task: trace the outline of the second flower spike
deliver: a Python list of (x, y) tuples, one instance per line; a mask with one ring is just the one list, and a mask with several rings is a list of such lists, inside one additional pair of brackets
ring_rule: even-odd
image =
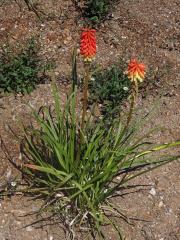
[(129, 64), (128, 67), (128, 76), (131, 80), (132, 82), (134, 81), (138, 81), (138, 79), (141, 83), (142, 82), (145, 76), (145, 65), (141, 63), (139, 63), (136, 59), (132, 59)]

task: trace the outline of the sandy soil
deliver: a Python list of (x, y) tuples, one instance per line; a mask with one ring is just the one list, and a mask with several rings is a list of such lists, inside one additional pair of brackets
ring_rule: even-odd
[[(151, 107), (157, 96), (161, 96), (160, 104), (156, 114), (151, 120), (147, 127), (151, 127), (158, 123), (166, 128), (154, 137), (157, 142), (166, 142), (180, 139), (180, 114), (179, 110), (180, 102), (180, 19), (180, 2), (176, 0), (155, 0), (151, 1), (143, 0), (126, 0), (118, 2), (112, 13), (112, 17), (100, 25), (97, 31), (98, 47), (98, 52), (96, 61), (106, 67), (122, 57), (126, 60), (132, 57), (136, 57), (145, 62), (149, 69), (146, 81), (146, 90), (142, 90), (142, 94), (139, 99), (139, 109), (145, 111)], [(22, 45), (31, 35), (39, 35), (41, 44), (40, 55), (45, 59), (53, 59), (57, 66), (55, 72), (60, 84), (60, 91), (64, 100), (66, 87), (61, 83), (69, 76), (71, 67), (70, 58), (72, 49), (79, 41), (79, 33), (82, 26), (82, 20), (74, 6), (73, 1), (38, 0), (38, 7), (46, 18), (42, 23), (33, 12), (29, 12), (22, 1), (17, 1), (19, 5), (13, 1), (5, 1), (0, 7), (0, 44), (10, 43)], [(116, 203), (131, 217), (135, 219), (133, 227), (120, 221), (127, 240), (176, 240), (180, 238), (179, 232), (180, 220), (179, 200), (180, 196), (180, 172), (179, 163), (175, 162), (137, 179), (132, 184), (141, 183), (151, 185), (142, 191), (116, 199)], [(63, 232), (58, 226), (48, 225), (37, 229), (33, 226), (25, 226), (36, 220), (36, 216), (24, 216), (31, 211), (35, 211), (40, 203), (20, 196), (9, 198), (0, 199), (0, 240), (54, 240), (65, 239)], [(4, 108), (0, 110), (0, 133), (14, 161), (19, 161), (19, 146), (8, 129), (8, 125), (12, 126), (16, 132), (20, 131), (19, 119), (27, 122), (30, 116), (27, 102), (37, 108), (43, 104), (52, 104), (52, 99), (49, 84), (40, 85), (30, 96), (3, 96), (0, 101)], [(9, 181), (10, 183), (17, 173), (5, 156), (2, 149), (0, 149), (0, 188)], [(111, 228), (106, 228), (107, 239), (118, 239)]]

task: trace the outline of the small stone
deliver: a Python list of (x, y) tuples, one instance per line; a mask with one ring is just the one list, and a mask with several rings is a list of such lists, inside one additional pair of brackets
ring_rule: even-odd
[(33, 231), (33, 227), (29, 226), (27, 228), (26, 226), (26, 231), (30, 232)]
[(16, 120), (16, 116), (14, 114), (12, 117), (13, 122), (14, 121)]
[(23, 224), (19, 221), (16, 221), (17, 226), (18, 225), (19, 225)]
[(12, 187), (14, 187), (18, 184), (14, 181), (12, 181), (11, 184)]
[(158, 206), (159, 206), (160, 209), (164, 204), (163, 201), (160, 201)]
[(22, 160), (22, 153), (20, 151), (18, 159), (21, 160)]
[(11, 177), (12, 171), (10, 170), (12, 169), (8, 170), (6, 174), (6, 178), (9, 180)]
[(61, 193), (57, 193), (56, 196), (58, 198), (65, 196)]
[(150, 188), (152, 189), (148, 192), (153, 196), (157, 195), (156, 194), (156, 192), (155, 188)]
[(172, 209), (170, 208), (168, 211), (169, 214), (173, 213)]

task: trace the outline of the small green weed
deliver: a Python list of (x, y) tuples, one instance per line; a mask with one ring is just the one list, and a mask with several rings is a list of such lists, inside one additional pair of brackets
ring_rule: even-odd
[(131, 88), (131, 83), (128, 78), (126, 74), (125, 75), (123, 71), (120, 64), (115, 64), (109, 68), (105, 70), (100, 70), (94, 73), (92, 79), (92, 81), (90, 81), (89, 92), (90, 90), (90, 104), (97, 103), (102, 105), (101, 109), (102, 113), (105, 118), (111, 118), (115, 116), (115, 115), (119, 113), (120, 105), (123, 100), (127, 98), (130, 92)]
[(38, 51), (36, 42), (34, 39), (30, 39), (32, 40), (29, 40), (26, 47), (20, 51), (20, 53), (16, 55), (12, 53), (12, 50), (8, 47), (3, 48), (1, 53), (0, 54), (0, 91), (5, 92), (24, 93), (22, 94), (29, 93), (34, 89), (35, 89), (36, 85), (41, 82), (40, 74), (44, 72), (47, 65), (42, 66), (41, 60), (38, 56)]
[(116, 0), (86, 0), (82, 1), (74, 0), (74, 3), (76, 7), (81, 13), (84, 18), (85, 16), (85, 21), (92, 25), (94, 24), (98, 24), (101, 21), (105, 19), (112, 8)]
[(88, 0), (86, 4), (85, 11), (85, 16), (86, 16), (93, 22), (98, 22), (100, 20), (107, 14), (110, 1), (108, 0)]

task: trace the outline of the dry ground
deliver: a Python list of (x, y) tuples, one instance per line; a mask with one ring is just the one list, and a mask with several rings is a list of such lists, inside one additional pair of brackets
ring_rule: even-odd
[[(145, 80), (152, 82), (147, 86), (147, 91), (143, 91), (139, 101), (139, 108), (147, 111), (152, 105), (157, 95), (161, 95), (161, 102), (156, 115), (152, 119), (148, 127), (159, 123), (167, 128), (155, 137), (157, 142), (164, 142), (180, 139), (180, 114), (179, 110), (180, 102), (180, 18), (180, 0), (124, 0), (118, 2), (112, 13), (112, 17), (101, 24), (97, 32), (98, 46), (98, 52), (96, 61), (106, 67), (122, 57), (126, 60), (133, 56), (139, 58), (145, 62), (149, 69), (149, 77)], [(13, 1), (6, 0), (0, 7), (0, 43), (23, 44), (26, 39), (33, 35), (39, 35), (41, 44), (40, 55), (44, 58), (53, 59), (57, 65), (55, 71), (60, 83), (60, 89), (64, 100), (65, 87), (61, 82), (70, 75), (70, 57), (73, 46), (77, 45), (80, 30), (82, 26), (82, 20), (79, 16), (72, 1), (38, 0), (38, 7), (47, 18), (44, 22), (39, 21), (33, 12), (29, 12), (21, 0)], [(175, 162), (138, 179), (134, 183), (150, 184), (152, 186), (140, 192), (124, 196), (116, 201), (129, 216), (143, 221), (134, 221), (134, 226), (130, 226), (122, 222), (123, 228), (128, 240), (179, 240), (180, 212), (179, 206), (180, 190), (180, 176), (179, 164)], [(33, 226), (23, 227), (37, 218), (31, 216), (23, 217), (30, 211), (37, 209), (38, 203), (19, 196), (0, 200), (0, 240), (54, 240), (65, 239), (63, 232), (58, 227), (50, 225), (37, 229)], [(18, 145), (9, 132), (7, 126), (9, 125), (18, 131), (19, 127), (18, 118), (25, 121), (29, 119), (29, 111), (26, 104), (29, 103), (37, 108), (41, 105), (52, 103), (49, 84), (41, 85), (29, 96), (4, 96), (0, 101), (5, 109), (0, 109), (0, 133), (8, 149), (16, 162), (19, 157), (19, 149)], [(0, 150), (0, 186), (10, 178), (17, 173), (9, 163), (2, 150)], [(112, 230), (107, 228), (107, 239), (117, 239)]]

